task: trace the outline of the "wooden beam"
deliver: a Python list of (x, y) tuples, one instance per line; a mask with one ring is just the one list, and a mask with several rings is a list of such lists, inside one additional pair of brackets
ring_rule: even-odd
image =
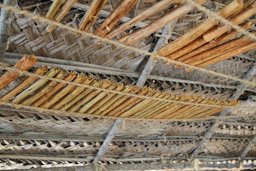
[[(1, 9), (0, 20), (0, 61), (3, 61), (3, 58), (5, 54), (7, 46), (8, 38), (8, 34), (7, 29), (8, 31), (8, 26), (6, 22), (7, 20), (8, 11), (4, 9)], [(3, 5), (9, 5), (14, 6), (16, 4), (16, 0), (4, 0)]]
[(102, 158), (107, 150), (108, 147), (114, 137), (121, 125), (122, 125), (123, 121), (122, 119), (118, 118), (114, 123), (108, 134), (100, 148), (93, 162), (96, 163)]

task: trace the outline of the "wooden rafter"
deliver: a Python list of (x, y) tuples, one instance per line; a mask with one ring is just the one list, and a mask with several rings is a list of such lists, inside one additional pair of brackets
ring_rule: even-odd
[[(167, 56), (173, 53), (174, 53), (185, 46), (193, 41), (205, 33), (212, 28), (219, 22), (214, 19), (210, 18), (209, 18), (198, 26), (190, 31), (186, 33), (178, 39), (164, 47), (159, 50), (159, 54), (163, 56)], [(219, 11), (218, 14), (219, 15), (225, 18), (226, 18), (232, 15), (239, 10), (243, 5), (243, 1), (241, 0), (236, 0), (234, 1)]]
[[(191, 11), (191, 10), (195, 8), (189, 4), (185, 4), (178, 7), (173, 11), (158, 19), (147, 26), (137, 31), (119, 39), (119, 41), (123, 42), (124, 44), (131, 45), (135, 44), (135, 43), (162, 28), (166, 25), (184, 15)], [(198, 3), (204, 3), (204, 0), (198, 0)]]
[(82, 30), (88, 32), (91, 26), (93, 26), (93, 25), (97, 19), (98, 16), (102, 8), (106, 2), (108, 0), (93, 0), (91, 4), (89, 9), (87, 10), (85, 15), (79, 25), (79, 30)]
[(112, 31), (111, 32), (107, 34), (106, 38), (112, 39), (113, 38), (119, 34), (132, 27), (137, 23), (144, 20), (153, 15), (166, 8), (171, 4), (179, 2), (180, 1), (168, 0), (162, 0), (150, 8), (144, 11), (140, 14), (136, 16), (130, 20), (124, 23), (117, 28)]
[(104, 37), (116, 26), (117, 22), (133, 8), (136, 3), (136, 0), (123, 0), (119, 5), (106, 19), (97, 29), (94, 33), (95, 34), (99, 36)]
[[(78, 0), (67, 0), (60, 10), (60, 11), (57, 15), (57, 16), (52, 19), (56, 21), (59, 22), (68, 14), (68, 13), (73, 6), (77, 1)], [(46, 29), (47, 32), (52, 32), (56, 27), (56, 25), (49, 25)]]

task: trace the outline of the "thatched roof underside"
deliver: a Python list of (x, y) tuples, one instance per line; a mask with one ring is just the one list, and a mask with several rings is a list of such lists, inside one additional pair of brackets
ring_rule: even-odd
[(52, 0), (4, 0), (5, 7), (1, 3), (0, 36), (0, 170), (52, 168), (49, 170), (68, 170), (148, 170), (152, 169), (191, 170), (251, 170), (256, 169), (256, 88), (255, 77), (256, 71), (255, 34), (256, 0), (193, 0)]

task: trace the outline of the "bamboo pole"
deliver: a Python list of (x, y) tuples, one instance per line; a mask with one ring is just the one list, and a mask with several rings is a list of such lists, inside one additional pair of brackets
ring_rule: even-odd
[[(68, 13), (73, 6), (77, 1), (78, 0), (67, 0), (66, 2), (61, 9), (60, 13), (53, 19), (57, 22), (60, 22)], [(46, 29), (47, 32), (52, 32), (56, 27), (56, 25), (48, 25), (48, 27)]]
[[(164, 16), (155, 21), (143, 28), (131, 34), (125, 36), (126, 39), (122, 38), (120, 39), (124, 44), (128, 45), (132, 45), (139, 41), (140, 40), (150, 35), (158, 30), (162, 28), (169, 23), (174, 20), (186, 14), (192, 10), (194, 9), (194, 7), (187, 3), (183, 5), (182, 5), (173, 11), (170, 12)], [(205, 1), (203, 0), (198, 0), (198, 2), (202, 3)]]
[[(157, 101), (153, 101), (148, 99), (146, 99), (141, 102), (137, 104), (129, 110), (122, 113), (121, 116), (123, 117), (134, 116), (138, 116), (138, 112), (139, 113), (143, 110), (151, 109), (149, 110), (151, 110), (152, 105), (153, 105), (158, 102)], [(164, 97), (164, 95), (157, 91), (151, 94), (153, 95), (151, 97), (159, 98), (163, 98)], [(150, 104), (151, 103), (153, 104)]]
[[(14, 67), (22, 71), (26, 71), (32, 67), (36, 62), (36, 60), (35, 56), (31, 55), (25, 55), (18, 61), (17, 62)], [(19, 77), (19, 73), (15, 71), (8, 71), (0, 77), (0, 90), (4, 88), (13, 81), (17, 79)]]
[(93, 0), (91, 4), (90, 3), (90, 7), (86, 12), (82, 20), (79, 25), (79, 30), (83, 30), (84, 31), (89, 32), (89, 30), (93, 25), (97, 19), (100, 12), (107, 0)]
[(173, 59), (178, 59), (184, 55), (187, 54), (192, 51), (193, 53), (193, 50), (205, 44), (207, 42), (201, 37), (198, 38), (184, 47), (178, 51), (174, 53), (167, 56), (165, 57)]
[[(162, 117), (167, 115), (173, 112), (174, 111), (175, 111), (183, 106), (183, 104), (174, 103), (170, 103), (165, 105), (164, 105), (159, 109), (160, 110), (156, 112), (152, 112), (146, 115), (147, 117), (156, 119), (158, 118), (162, 118)], [(177, 96), (173, 95), (169, 98), (172, 100), (182, 101), (186, 101), (187, 99), (186, 97), (182, 96)]]
[[(238, 25), (245, 21), (247, 19), (256, 14), (256, 4), (255, 2), (254, 6), (248, 9), (244, 9), (244, 11), (242, 13), (235, 17), (231, 19), (231, 22), (234, 24)], [(230, 27), (225, 25), (225, 26), (220, 27), (215, 30), (212, 31), (208, 33), (203, 35), (203, 39), (208, 42), (209, 42), (219, 37), (230, 30)]]
[[(163, 56), (167, 56), (173, 53), (182, 48), (196, 39), (205, 33), (213, 27), (219, 22), (212, 18), (208, 18), (208, 19), (199, 25), (195, 28), (191, 30), (173, 42), (169, 43), (169, 44), (162, 48), (158, 51), (159, 55)], [(238, 10), (243, 6), (243, 1), (241, 0), (234, 0), (233, 2), (229, 4), (218, 12), (218, 16), (219, 15), (223, 17), (226, 18), (230, 16)]]
[(123, 0), (119, 5), (107, 18), (99, 27), (94, 33), (95, 34), (102, 37), (105, 37), (107, 33), (108, 33), (112, 30), (119, 20), (131, 10), (136, 3), (136, 0)]
[[(32, 84), (32, 83), (38, 79), (37, 77), (29, 77), (26, 79), (20, 84), (9, 92), (2, 97), (1, 96), (1, 101), (6, 102), (10, 101), (10, 99), (14, 97), (21, 92), (28, 86)], [(35, 72), (35, 74), (40, 75), (42, 75), (48, 71), (48, 67), (40, 67), (42, 68), (38, 68)]]
[(50, 7), (45, 17), (49, 19), (53, 19), (57, 12), (60, 8), (61, 6), (64, 2), (64, 0), (53, 0), (53, 2)]
[(179, 0), (162, 0), (150, 8), (149, 8), (138, 15), (130, 20), (124, 23), (120, 26), (112, 31), (106, 35), (106, 38), (111, 39), (118, 35), (126, 30), (130, 29), (132, 27), (137, 23), (144, 20), (149, 17), (155, 14), (160, 12), (160, 11), (165, 9), (166, 8), (170, 5), (174, 3), (178, 3), (181, 1)]
[[(232, 31), (231, 33), (227, 33), (223, 35), (216, 40), (208, 43), (201, 37), (196, 40), (198, 41), (202, 41), (207, 44), (205, 44), (195, 49), (193, 49), (194, 46), (191, 48), (186, 46), (185, 48), (189, 48), (189, 50), (185, 49), (184, 50), (182, 49), (180, 50), (182, 54), (182, 51), (188, 52), (184, 55), (179, 57), (178, 60), (181, 61), (185, 61), (185, 60), (190, 58), (196, 55), (200, 54), (200, 53), (215, 47), (221, 44), (236, 38), (238, 33), (237, 31)], [(250, 22), (244, 23), (241, 27), (245, 29), (248, 29), (252, 27), (252, 23)], [(199, 44), (197, 43), (195, 42), (195, 44)], [(180, 53), (178, 52), (177, 52), (178, 54)], [(191, 53), (188, 53), (189, 51)]]

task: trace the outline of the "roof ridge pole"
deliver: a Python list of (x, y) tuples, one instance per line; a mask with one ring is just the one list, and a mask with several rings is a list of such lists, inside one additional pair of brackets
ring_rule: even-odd
[[(197, 156), (200, 151), (204, 146), (207, 140), (211, 138), (213, 135), (215, 131), (222, 122), (221, 120), (215, 120), (214, 119), (213, 124), (206, 132), (202, 138), (202, 139), (194, 150), (190, 156), (190, 160), (194, 160)], [(242, 83), (243, 84), (238, 85), (238, 87), (236, 91), (232, 96), (231, 98), (238, 99), (243, 93), (247, 86), (246, 85)], [(246, 73), (243, 77), (243, 79), (249, 80), (253, 78), (253, 77), (256, 73), (256, 64), (254, 64)], [(224, 116), (228, 115), (229, 111), (230, 110), (224, 110), (218, 115), (220, 116)]]
[[(8, 13), (8, 11), (2, 8), (1, 10), (0, 21), (0, 61), (3, 61), (4, 56), (6, 51), (7, 45), (8, 35), (7, 30), (8, 32), (8, 26), (6, 22)], [(16, 0), (4, 0), (3, 5), (12, 5), (12, 6), (16, 4)]]
[[(107, 149), (109, 145), (113, 139), (118, 130), (121, 126), (123, 124), (124, 120), (120, 118), (116, 119), (113, 125), (104, 141), (99, 150), (93, 162), (95, 164), (100, 161), (100, 160), (107, 150)], [(153, 68), (154, 64), (154, 62), (151, 58), (147, 58), (152, 61), (147, 63), (142, 72), (137, 82), (136, 86), (141, 87), (143, 87), (150, 73)], [(153, 51), (156, 50), (165, 42), (166, 38), (164, 35), (168, 34), (169, 28), (170, 27), (166, 26), (163, 29), (163, 37), (160, 37), (157, 42), (155, 46)], [(139, 81), (142, 76), (143, 81)], [(149, 69), (150, 67), (151, 69)], [(143, 72), (144, 71), (146, 72)]]

